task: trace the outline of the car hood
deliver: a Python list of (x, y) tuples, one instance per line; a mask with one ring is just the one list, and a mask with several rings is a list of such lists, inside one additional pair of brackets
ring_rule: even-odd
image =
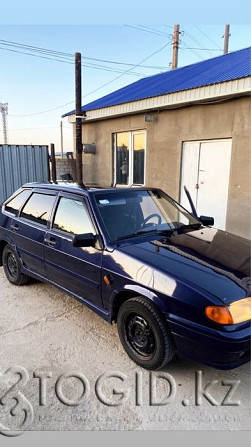
[(138, 261), (138, 265), (128, 260), (123, 267), (136, 282), (146, 283), (149, 287), (151, 282), (149, 278), (154, 276), (154, 288), (161, 291), (167, 284), (165, 277), (173, 278), (197, 290), (201, 290), (216, 297), (225, 304), (251, 295), (250, 260), (250, 242), (233, 234), (212, 228), (203, 228), (198, 230), (186, 232), (168, 237), (161, 236), (142, 242), (137, 242), (136, 238), (129, 243), (119, 247), (118, 251)]

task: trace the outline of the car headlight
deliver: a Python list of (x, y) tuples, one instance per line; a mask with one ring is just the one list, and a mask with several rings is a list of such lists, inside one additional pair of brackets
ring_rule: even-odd
[(224, 325), (228, 325), (240, 323), (251, 319), (251, 297), (249, 297), (232, 303), (228, 306), (210, 306), (206, 307), (205, 311), (206, 315), (209, 319), (213, 321)]

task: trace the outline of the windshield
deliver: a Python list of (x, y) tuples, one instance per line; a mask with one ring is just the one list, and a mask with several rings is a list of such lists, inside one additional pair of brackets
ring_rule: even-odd
[(112, 242), (129, 237), (136, 237), (141, 234), (146, 233), (171, 232), (179, 228), (186, 226), (197, 226), (201, 223), (196, 219), (187, 211), (163, 192), (159, 190), (143, 190), (131, 189), (131, 190), (100, 192), (94, 194), (97, 207), (106, 230)]

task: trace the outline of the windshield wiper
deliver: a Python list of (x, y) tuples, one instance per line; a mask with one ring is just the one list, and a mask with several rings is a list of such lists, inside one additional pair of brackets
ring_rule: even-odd
[(199, 222), (191, 224), (184, 225), (186, 224), (180, 226), (176, 228), (177, 232), (180, 233), (186, 230), (195, 229), (199, 229), (201, 227), (201, 223)]
[(156, 234), (169, 236), (173, 234), (174, 232), (181, 233), (184, 231), (192, 229), (198, 229), (202, 226), (200, 222), (197, 223), (190, 224), (184, 225), (186, 224), (179, 226), (181, 227), (177, 227), (170, 229), (161, 229), (163, 230), (158, 229), (146, 230), (142, 229), (135, 232), (131, 234), (126, 235), (116, 238), (116, 241), (132, 238), (136, 236), (145, 235), (153, 233)]
[(158, 234), (171, 235), (176, 229), (175, 227), (174, 229), (160, 230), (156, 229), (148, 230), (139, 230), (131, 234), (118, 237), (115, 241), (129, 238), (132, 238), (136, 236), (145, 235), (153, 233), (154, 234)]
[(177, 229), (176, 227), (174, 228), (158, 230), (158, 234), (165, 235), (172, 235)]
[(143, 230), (139, 230), (131, 234), (118, 237), (115, 241), (129, 238), (132, 238), (136, 236), (139, 236), (145, 234), (153, 233), (158, 234), (159, 232), (160, 231), (156, 229), (150, 230), (145, 230), (141, 229)]

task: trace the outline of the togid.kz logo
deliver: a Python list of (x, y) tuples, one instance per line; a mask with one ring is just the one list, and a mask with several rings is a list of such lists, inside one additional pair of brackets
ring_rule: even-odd
[[(50, 403), (47, 399), (48, 388), (53, 391), (52, 396), (56, 397), (61, 407), (79, 407), (78, 416), (84, 411), (90, 399), (98, 400), (98, 406), (102, 404), (104, 409), (110, 407), (119, 407), (134, 403), (135, 408), (146, 407), (161, 407), (166, 409), (166, 416), (170, 417), (170, 421), (175, 422), (176, 415), (172, 415), (171, 407), (175, 400), (179, 402), (184, 413), (185, 409), (200, 407), (204, 405), (216, 407), (235, 407), (241, 405), (241, 401), (235, 397), (241, 380), (213, 380), (207, 381), (202, 371), (195, 371), (194, 380), (190, 382), (189, 399), (185, 390), (185, 395), (181, 392), (177, 392), (177, 385), (173, 376), (165, 372), (150, 372), (134, 371), (130, 378), (120, 371), (112, 371), (106, 372), (91, 380), (86, 377), (82, 372), (72, 371), (54, 376), (51, 371), (34, 371), (29, 373), (23, 366), (12, 366), (0, 375), (0, 434), (7, 436), (17, 436), (30, 429), (34, 420), (34, 413), (32, 405), (25, 395), (27, 391), (27, 385), (35, 386), (38, 397), (38, 403), (34, 406), (37, 418), (40, 407), (49, 407)], [(82, 387), (78, 388), (77, 396), (68, 395), (66, 384), (73, 379)], [(99, 423), (99, 414), (96, 414), (96, 422)], [(123, 408), (120, 413), (123, 415)], [(163, 393), (163, 384), (165, 389)]]
[(0, 398), (0, 433), (6, 436), (18, 436), (28, 429), (33, 420), (34, 416), (33, 409), (29, 401), (22, 392), (29, 381), (29, 375), (26, 369), (20, 366), (13, 367), (10, 367), (4, 374), (0, 374), (1, 385), (3, 385), (4, 389), (8, 388)]

